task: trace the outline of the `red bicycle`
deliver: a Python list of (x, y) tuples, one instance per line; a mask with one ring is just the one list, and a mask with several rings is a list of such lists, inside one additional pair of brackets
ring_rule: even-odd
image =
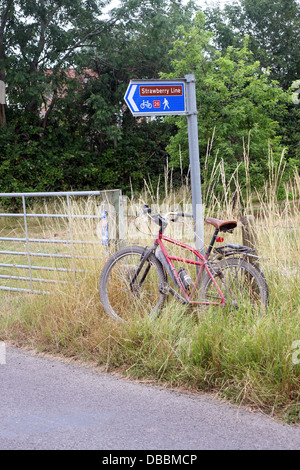
[[(155, 316), (159, 314), (169, 294), (173, 295), (177, 300), (183, 304), (199, 307), (206, 305), (223, 306), (227, 305), (234, 310), (249, 306), (253, 309), (266, 310), (268, 302), (268, 287), (264, 276), (255, 264), (249, 262), (250, 256), (255, 258), (254, 250), (246, 246), (227, 244), (218, 248), (214, 248), (215, 241), (224, 241), (218, 237), (219, 232), (232, 232), (237, 225), (237, 221), (208, 218), (204, 221), (213, 226), (215, 230), (205, 255), (188, 245), (164, 235), (169, 219), (175, 223), (179, 217), (192, 217), (192, 214), (180, 212), (169, 212), (164, 217), (159, 214), (152, 214), (150, 208), (145, 204), (144, 213), (159, 226), (158, 236), (151, 247), (130, 246), (120, 249), (109, 258), (105, 264), (100, 277), (100, 296), (105, 312), (116, 319), (125, 319), (137, 312), (145, 311), (151, 315)], [(188, 258), (169, 253), (166, 247), (166, 243), (179, 247), (185, 251), (189, 251), (192, 256)], [(181, 264), (180, 268), (174, 265)], [(168, 284), (171, 279), (172, 285)]]

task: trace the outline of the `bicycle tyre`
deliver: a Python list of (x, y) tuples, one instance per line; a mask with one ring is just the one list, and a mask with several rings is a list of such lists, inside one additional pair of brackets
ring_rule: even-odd
[[(145, 252), (145, 248), (138, 246), (129, 246), (121, 249), (112, 255), (107, 261), (104, 266), (100, 277), (99, 286), (100, 297), (105, 313), (117, 320), (125, 319), (134, 314), (145, 312), (150, 315), (157, 316), (160, 312), (163, 306), (166, 295), (161, 287), (166, 285), (166, 276), (163, 268), (159, 260), (151, 253), (138, 276), (131, 287), (130, 286), (133, 276)], [(145, 279), (143, 279), (146, 269), (147, 271)]]
[[(263, 274), (257, 267), (243, 259), (239, 258), (226, 258), (216, 264), (213, 269), (212, 273), (226, 299), (226, 303), (235, 309), (240, 309), (249, 306), (253, 309), (258, 309), (259, 312), (266, 311), (268, 306), (269, 292), (267, 283)], [(221, 297), (208, 273), (206, 271), (200, 288), (201, 294), (201, 300), (206, 301), (221, 301)]]

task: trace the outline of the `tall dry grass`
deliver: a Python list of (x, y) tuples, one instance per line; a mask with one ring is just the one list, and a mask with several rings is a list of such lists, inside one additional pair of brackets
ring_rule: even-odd
[[(256, 246), (261, 257), (260, 265), (265, 273), (270, 289), (270, 308), (265, 315), (259, 316), (246, 309), (233, 315), (223, 309), (206, 311), (204, 315), (196, 315), (171, 299), (158, 319), (154, 321), (145, 316), (137, 315), (124, 324), (119, 324), (104, 315), (98, 295), (98, 284), (101, 270), (107, 257), (106, 248), (101, 245), (73, 245), (78, 273), (69, 273), (68, 284), (57, 283), (49, 287), (50, 295), (33, 295), (1, 294), (0, 339), (80, 360), (89, 360), (108, 371), (119, 369), (124, 374), (140, 379), (158, 381), (170, 386), (179, 386), (194, 390), (207, 390), (215, 392), (237, 404), (243, 404), (283, 418), (292, 423), (300, 423), (300, 366), (295, 345), (300, 338), (299, 240), (300, 222), (300, 179), (297, 171), (291, 181), (283, 183), (284, 169), (283, 160), (276, 166), (270, 153), (270, 177), (260, 193), (250, 191), (250, 181), (246, 193), (239, 183), (238, 170), (226, 181), (222, 159), (215, 161), (211, 178), (207, 181), (203, 196), (205, 214), (222, 218), (239, 218), (245, 213), (255, 216)], [(173, 208), (191, 205), (190, 189), (186, 180), (179, 190), (172, 188), (171, 170), (166, 167), (163, 199), (160, 190), (146, 180), (144, 191), (137, 197), (133, 196), (127, 200), (129, 232), (134, 229), (131, 222), (142, 203)], [(97, 238), (94, 223), (74, 220), (73, 229), (74, 240)], [(242, 243), (242, 232), (240, 222), (237, 229), (226, 241)], [(89, 207), (72, 208), (81, 211), (93, 213), (95, 208), (90, 200)], [(46, 231), (68, 230), (68, 227), (48, 226), (42, 228)], [(285, 197), (277, 201), (278, 186), (284, 187)], [(217, 195), (214, 188), (221, 183), (223, 190), (221, 196)], [(207, 226), (207, 241), (211, 235), (211, 227)], [(141, 233), (141, 242), (151, 239)], [(245, 167), (247, 172), (247, 150), (245, 146)], [(234, 180), (235, 192), (230, 189)]]

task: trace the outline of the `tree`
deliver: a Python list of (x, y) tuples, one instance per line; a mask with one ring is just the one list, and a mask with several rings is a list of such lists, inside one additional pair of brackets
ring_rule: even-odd
[[(121, 7), (111, 12), (110, 18), (104, 21), (99, 18), (103, 2), (95, 0), (20, 0), (13, 4), (19, 6), (12, 11), (10, 27), (6, 32), (6, 63), (9, 104), (7, 111), (8, 127), (0, 132), (0, 176), (2, 191), (84, 189), (92, 189), (119, 186), (130, 190), (129, 176), (134, 189), (140, 188), (147, 173), (157, 175), (162, 172), (166, 159), (165, 147), (173, 126), (156, 122), (136, 121), (127, 109), (123, 98), (130, 79), (134, 77), (157, 77), (159, 70), (170, 71), (170, 59), (168, 51), (177, 33), (177, 25), (189, 23), (193, 8), (191, 3), (185, 6), (178, 0), (131, 0), (122, 2)], [(69, 71), (75, 71), (71, 78)]]
[[(108, 22), (98, 19), (104, 4), (101, 0), (6, 0), (2, 0), (0, 7), (1, 24), (0, 35), (0, 73), (6, 82), (8, 99), (7, 116), (7, 128), (2, 128), (0, 134), (0, 178), (3, 191), (70, 188), (72, 176), (64, 177), (72, 167), (74, 171), (74, 180), (82, 180), (82, 174), (90, 174), (92, 156), (86, 152), (86, 140), (77, 135), (71, 135), (68, 127), (63, 128), (63, 108), (61, 101), (66, 93), (59, 95), (68, 80), (66, 71), (74, 64), (78, 53), (83, 47), (91, 47), (93, 40), (108, 26)], [(42, 105), (46, 105), (46, 113), (42, 113)], [(79, 161), (82, 166), (80, 172), (77, 167)], [(76, 165), (71, 165), (76, 159)], [(55, 112), (56, 116), (49, 116)]]
[(114, 41), (115, 48), (119, 41), (126, 52), (126, 67), (129, 75), (144, 78), (157, 78), (159, 72), (170, 70), (170, 60), (168, 56), (168, 52), (177, 36), (177, 30), (180, 25), (189, 26), (191, 23), (191, 19), (196, 9), (194, 2), (188, 1), (185, 6), (181, 0), (122, 0), (120, 8), (116, 9), (112, 15), (118, 19), (113, 29), (112, 33), (117, 41)]
[[(245, 36), (249, 34), (249, 48), (253, 53), (255, 59), (259, 61), (262, 69), (270, 71), (270, 77), (278, 81), (284, 90), (289, 90), (294, 81), (300, 77), (300, 56), (299, 52), (300, 32), (300, 0), (275, 0), (271, 2), (267, 0), (240, 0), (232, 5), (226, 5), (223, 11), (218, 8), (209, 8), (205, 10), (208, 28), (215, 32), (215, 42), (222, 52), (229, 46), (240, 47)], [(287, 113), (283, 116), (278, 115), (277, 119), (280, 124), (280, 131), (284, 145), (288, 148), (287, 159), (295, 159), (299, 166), (300, 164), (299, 130), (300, 108), (290, 103)]]
[(116, 19), (107, 35), (102, 35), (95, 49), (88, 52), (89, 66), (98, 73), (99, 78), (87, 100), (90, 132), (94, 148), (101, 156), (99, 163), (102, 180), (108, 186), (121, 185), (123, 190), (140, 189), (145, 178), (150, 174), (152, 179), (157, 181), (164, 168), (168, 156), (165, 147), (174, 129), (174, 125), (155, 121), (149, 122), (145, 119), (139, 120), (133, 117), (124, 102), (124, 94), (131, 78), (158, 78), (160, 71), (169, 72), (171, 68), (171, 60), (169, 53), (172, 43), (178, 36), (178, 26), (183, 25), (189, 27), (194, 10), (192, 1), (185, 6), (178, 0), (132, 0), (122, 2), (120, 7), (112, 12), (112, 18)]
[[(282, 150), (279, 130), (278, 116), (283, 116), (286, 112), (288, 96), (276, 81), (270, 79), (269, 72), (261, 70), (259, 62), (253, 59), (253, 54), (249, 51), (247, 37), (242, 48), (228, 47), (226, 51), (222, 53), (216, 49), (213, 43), (213, 34), (207, 31), (205, 27), (205, 16), (200, 12), (196, 17), (194, 26), (187, 31), (182, 29), (182, 39), (175, 41), (172, 53), (174, 72), (166, 76), (170, 78), (181, 76), (187, 71), (195, 74), (196, 82), (200, 153), (203, 164), (208, 143), (214, 133), (213, 150), (213, 156), (217, 153), (224, 159), (227, 176), (231, 175), (239, 163), (242, 171), (244, 167), (244, 148), (248, 143), (249, 135), (251, 140), (250, 153), (250, 169), (257, 187), (262, 186), (268, 170), (268, 146), (271, 145), (275, 158), (279, 158)], [(170, 153), (172, 165), (179, 166), (179, 149), (186, 168), (188, 164), (187, 143), (187, 128), (186, 119), (176, 118), (178, 130), (167, 149)], [(209, 164), (212, 169), (214, 157)]]
[[(28, 113), (38, 114), (42, 103), (51, 90), (54, 97), (57, 84), (61, 82), (61, 69), (72, 66), (77, 52), (83, 47), (91, 46), (93, 38), (100, 34), (108, 24), (98, 19), (104, 2), (99, 0), (20, 0), (14, 3), (14, 11), (6, 49), (7, 75), (8, 95), (11, 106), (15, 104), (23, 109)], [(47, 73), (51, 70), (51, 75)]]
[(300, 57), (299, 53), (300, 31), (300, 5), (299, 0), (258, 0), (240, 0), (232, 4), (226, 5), (224, 9), (216, 8), (209, 8), (204, 11), (207, 17), (207, 25), (215, 34), (215, 39), (219, 47), (224, 51), (230, 45), (240, 47), (245, 36), (249, 34), (249, 49), (253, 52), (255, 59), (259, 61), (262, 68), (270, 70), (271, 78), (277, 80), (284, 89), (288, 89), (296, 78), (300, 76)]

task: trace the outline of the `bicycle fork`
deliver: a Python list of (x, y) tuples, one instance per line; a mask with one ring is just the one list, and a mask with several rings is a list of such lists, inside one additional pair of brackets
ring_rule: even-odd
[[(141, 271), (145, 263), (148, 259), (150, 255), (153, 251), (154, 250), (154, 246), (147, 250), (146, 250), (137, 269), (132, 278), (129, 284), (131, 291), (134, 291), (133, 287), (137, 279), (137, 278)], [(150, 263), (148, 260), (148, 265), (145, 270), (141, 279), (140, 279), (138, 287), (141, 287), (149, 272), (151, 267)]]
[[(134, 285), (137, 279), (143, 268), (144, 264), (148, 261), (148, 265), (145, 270), (140, 280), (139, 279), (138, 287), (141, 287), (147, 276), (151, 268), (151, 263), (150, 265), (149, 257), (157, 248), (158, 244), (156, 244), (147, 250), (145, 248), (145, 252), (138, 267), (133, 276), (129, 284), (130, 288), (132, 292), (135, 290)], [(167, 295), (170, 292), (177, 300), (183, 304), (187, 304), (189, 302), (179, 294), (170, 286), (165, 281), (164, 285), (160, 285), (159, 288), (160, 293)], [(170, 270), (169, 266), (165, 260), (159, 257), (157, 258), (161, 263), (164, 268), (168, 273), (173, 281), (177, 284), (173, 274)], [(162, 254), (162, 255), (164, 259), (164, 255)]]

